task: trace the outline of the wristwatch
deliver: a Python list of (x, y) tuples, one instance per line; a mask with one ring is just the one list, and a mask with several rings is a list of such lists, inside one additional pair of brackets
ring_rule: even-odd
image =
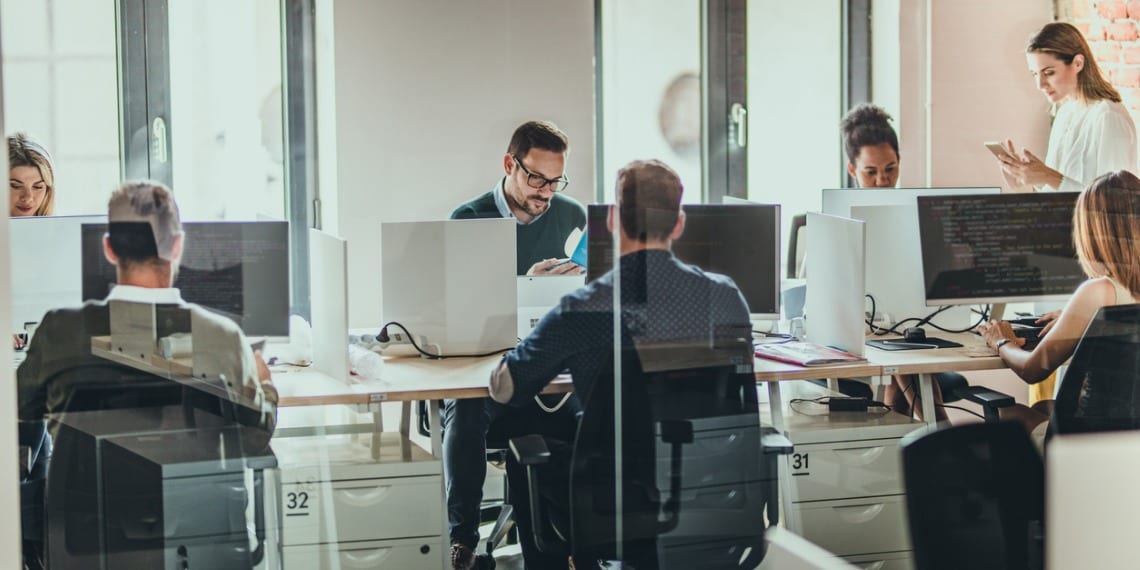
[(1000, 352), (1000, 348), (1006, 344), (1012, 341), (1012, 339), (1006, 338), (1001, 338), (994, 346), (994, 350)]

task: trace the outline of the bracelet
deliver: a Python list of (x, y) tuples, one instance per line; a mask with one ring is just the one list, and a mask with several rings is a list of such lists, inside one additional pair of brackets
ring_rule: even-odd
[(1000, 348), (1012, 341), (1012, 339), (1006, 338), (1002, 338), (994, 345), (994, 350), (1000, 352)]

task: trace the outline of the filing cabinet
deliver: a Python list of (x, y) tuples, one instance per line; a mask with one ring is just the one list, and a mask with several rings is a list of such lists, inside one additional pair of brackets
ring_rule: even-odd
[[(375, 438), (346, 435), (279, 438), (272, 442), (279, 461), (281, 482), (283, 555), (286, 568), (323, 569), (438, 569), (445, 558), (443, 488), (441, 462), (397, 433), (384, 433)], [(378, 457), (374, 457), (372, 446), (379, 443)]]
[(795, 446), (794, 453), (786, 457), (788, 477), (780, 492), (790, 530), (855, 565), (872, 570), (910, 570), (913, 566), (907, 521), (899, 442), (901, 437), (925, 424), (892, 412), (837, 412), (820, 415), (809, 415), (792, 411), (785, 403), (783, 411), (789, 438)]

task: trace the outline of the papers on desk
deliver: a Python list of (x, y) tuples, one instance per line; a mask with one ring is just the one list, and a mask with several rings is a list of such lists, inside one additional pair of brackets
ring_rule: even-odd
[(865, 358), (826, 346), (802, 341), (793, 341), (784, 343), (759, 344), (755, 348), (755, 353), (757, 357), (809, 367), (822, 366), (860, 362), (865, 362)]

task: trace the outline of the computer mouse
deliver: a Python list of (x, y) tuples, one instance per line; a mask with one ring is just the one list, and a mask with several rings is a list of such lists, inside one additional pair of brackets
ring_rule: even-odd
[(926, 332), (924, 328), (920, 327), (910, 327), (905, 329), (903, 335), (906, 342), (920, 343), (926, 341)]

